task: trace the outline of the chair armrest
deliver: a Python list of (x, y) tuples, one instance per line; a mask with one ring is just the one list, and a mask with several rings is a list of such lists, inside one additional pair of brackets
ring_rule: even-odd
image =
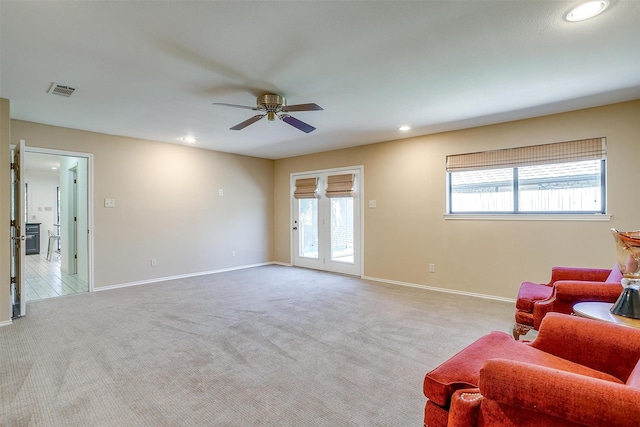
[(563, 281), (554, 282), (554, 290), (553, 292), (557, 300), (570, 302), (574, 304), (578, 302), (587, 301), (594, 301), (613, 302), (618, 298), (622, 291), (622, 285), (618, 282), (605, 282), (583, 281)]
[(483, 397), (480, 393), (479, 389), (474, 388), (472, 389), (465, 389), (456, 391), (451, 398), (451, 404), (449, 409), (449, 413), (447, 427), (462, 427), (475, 426), (477, 423), (478, 413)]
[(611, 269), (578, 268), (574, 267), (553, 267), (551, 273), (551, 279), (549, 284), (552, 284), (560, 280), (589, 281), (604, 282), (611, 272)]
[(640, 416), (640, 407), (637, 403), (640, 399), (640, 390), (628, 386), (577, 374), (520, 362), (502, 359), (492, 359), (485, 362), (480, 372), (479, 388), (484, 398), (495, 401), (502, 406), (507, 405), (515, 408), (516, 412), (520, 413), (524, 410), (564, 419), (589, 426), (628, 427), (636, 426)]
[(614, 376), (625, 383), (640, 358), (640, 329), (622, 326), (611, 323), (558, 313), (548, 313), (543, 319), (537, 336), (529, 345), (542, 351)]
[(548, 299), (535, 302), (533, 309), (534, 328), (539, 329), (541, 322), (546, 315), (551, 312), (556, 312), (570, 314), (573, 312), (573, 307), (576, 303), (588, 301), (615, 302), (622, 291), (622, 286), (616, 282), (571, 281), (563, 280), (554, 283), (552, 295)]

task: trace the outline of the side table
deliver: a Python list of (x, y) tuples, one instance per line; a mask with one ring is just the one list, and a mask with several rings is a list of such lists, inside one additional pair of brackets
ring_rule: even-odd
[(640, 328), (640, 319), (636, 319), (615, 315), (609, 311), (613, 304), (604, 302), (582, 302), (574, 305), (573, 310), (575, 315), (583, 317), (617, 324), (629, 327)]

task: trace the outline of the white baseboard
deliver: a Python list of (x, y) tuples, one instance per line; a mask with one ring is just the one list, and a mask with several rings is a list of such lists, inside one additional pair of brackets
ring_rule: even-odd
[[(145, 280), (98, 287), (94, 288), (95, 292), (147, 284), (155, 283), (178, 279), (214, 274), (268, 265), (279, 265), (289, 267), (293, 264), (275, 261), (271, 262), (259, 263), (255, 264), (238, 266), (214, 270), (172, 276), (168, 276)], [(390, 284), (418, 288), (433, 291), (461, 295), (506, 302), (515, 303), (515, 299), (499, 297), (490, 295), (449, 289), (393, 280), (367, 276), (362, 275), (362, 279)], [(8, 322), (0, 323), (0, 327), (12, 323)]]
[(12, 320), (6, 320), (8, 321), (0, 322), (0, 327), (8, 326), (12, 324)]
[(506, 302), (515, 303), (515, 299), (500, 297), (484, 294), (463, 291), (417, 284), (386, 279), (379, 278), (366, 276), (361, 276), (362, 279), (380, 282), (397, 285), (418, 288), (433, 291), (474, 297), (499, 301)]
[(155, 283), (178, 279), (214, 274), (257, 267), (262, 266), (276, 264), (275, 262), (267, 262), (263, 263), (259, 263), (255, 264), (238, 266), (214, 270), (172, 276), (168, 276), (145, 280), (98, 287), (93, 288), (95, 292), (115, 289), (133, 286)]
[(289, 267), (291, 267), (294, 265), (290, 263), (286, 263), (277, 261), (274, 261), (267, 264), (278, 265)]

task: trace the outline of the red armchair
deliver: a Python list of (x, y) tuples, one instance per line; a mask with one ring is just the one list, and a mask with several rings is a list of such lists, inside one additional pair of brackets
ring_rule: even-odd
[(504, 332), (493, 332), (479, 339), (430, 372), (425, 377), (423, 391), (428, 400), (425, 409), (424, 426), (429, 427), (480, 426), (610, 426), (637, 427), (640, 414), (640, 357), (640, 330), (604, 322), (556, 313), (550, 313), (543, 320), (537, 337), (531, 342), (517, 341)]
[(525, 363), (499, 359), (493, 359), (485, 362), (480, 372), (479, 388), (475, 390), (458, 391), (453, 397), (448, 422), (448, 427), (537, 427), (541, 426), (554, 427), (580, 426), (601, 427), (637, 427), (640, 422), (640, 407), (637, 402), (640, 397), (640, 365), (634, 370), (625, 384), (620, 384)]
[(575, 303), (588, 301), (615, 302), (623, 290), (620, 282), (622, 275), (616, 263), (612, 270), (601, 269), (559, 267), (552, 268), (551, 280), (546, 284), (539, 284), (528, 282), (523, 282), (518, 293), (516, 304), (515, 323), (513, 329), (513, 337), (517, 339), (531, 330), (538, 330), (542, 320), (547, 313), (552, 312), (571, 314)]

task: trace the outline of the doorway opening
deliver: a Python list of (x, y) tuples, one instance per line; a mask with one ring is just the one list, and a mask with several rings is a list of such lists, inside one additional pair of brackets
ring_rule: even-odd
[(90, 262), (89, 222), (90, 210), (89, 198), (90, 155), (25, 147), (22, 181), (28, 190), (24, 199), (25, 217), (25, 230), (38, 230), (38, 235), (30, 238), (37, 241), (27, 247), (24, 262), (22, 297), (28, 302), (42, 299), (88, 292), (93, 288), (90, 278), (91, 267)]
[(292, 264), (297, 266), (354, 275), (362, 275), (362, 188), (363, 166), (291, 174), (292, 244)]

